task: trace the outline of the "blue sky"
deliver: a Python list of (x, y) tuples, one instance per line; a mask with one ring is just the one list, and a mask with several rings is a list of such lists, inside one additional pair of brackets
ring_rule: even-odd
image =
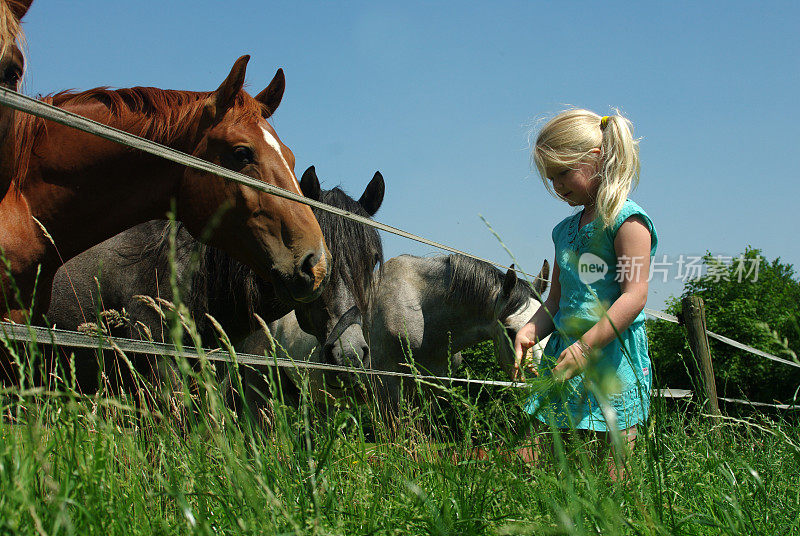
[[(800, 252), (793, 218), (800, 195), (800, 168), (794, 161), (800, 142), (797, 98), (800, 85), (800, 6), (795, 2), (676, 2), (627, 4), (614, 2), (401, 2), (348, 2), (182, 1), (35, 0), (24, 24), (29, 44), (25, 92), (34, 95), (69, 88), (146, 85), (173, 89), (214, 90), (239, 55), (251, 54), (247, 88), (254, 94), (266, 86), (279, 66), (285, 69), (288, 89), (272, 123), (297, 158), (297, 175), (313, 163), (325, 188), (340, 184), (356, 198), (377, 169), (384, 174), (388, 190), (378, 220), (482, 256), (507, 263), (509, 257), (477, 216), (481, 213), (495, 228), (525, 270), (536, 271), (544, 258), (553, 259), (551, 228), (573, 210), (549, 196), (529, 165), (528, 134), (536, 120), (573, 104), (604, 114), (618, 106), (634, 123), (641, 141), (642, 182), (632, 196), (652, 216), (659, 234), (658, 258), (666, 253), (668, 263), (707, 252), (732, 257), (751, 245), (800, 268)], [(676, 267), (665, 282), (652, 281), (649, 306), (661, 309), (667, 297), (682, 290)], [(402, 253), (431, 254), (431, 248), (384, 234), (387, 257)]]

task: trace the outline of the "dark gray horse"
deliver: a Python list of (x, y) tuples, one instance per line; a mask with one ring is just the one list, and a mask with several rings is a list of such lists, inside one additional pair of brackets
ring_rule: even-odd
[[(513, 341), (517, 332), (533, 315), (540, 305), (539, 297), (546, 291), (549, 273), (547, 260), (532, 285), (518, 279), (514, 270), (504, 273), (485, 263), (457, 255), (424, 258), (404, 255), (389, 260), (383, 266), (372, 297), (372, 307), (366, 316), (364, 325), (370, 344), (370, 369), (409, 372), (408, 363), (413, 364), (421, 374), (448, 376), (461, 365), (461, 350), (485, 340), (493, 340), (497, 362), (507, 369), (514, 363)], [(291, 313), (269, 325), (272, 335), (284, 350), (279, 356), (314, 362), (323, 362), (314, 337), (303, 332), (295, 316)], [(382, 408), (390, 414), (395, 413), (400, 402), (401, 380), (391, 376), (376, 376), (372, 386)], [(291, 375), (293, 381), (307, 381), (311, 398), (319, 402), (327, 395), (335, 397), (345, 393), (326, 384), (322, 372), (312, 371), (298, 371)], [(261, 332), (252, 334), (246, 343), (248, 352), (261, 353), (269, 346), (266, 336)], [(542, 345), (533, 351), (541, 354)]]
[[(382, 246), (378, 233), (373, 229), (320, 210), (313, 209), (333, 258), (330, 280), (319, 299), (308, 304), (280, 302), (270, 284), (260, 279), (248, 268), (216, 249), (199, 244), (182, 228), (178, 228), (175, 241), (174, 272), (170, 267), (169, 222), (151, 221), (124, 232), (68, 261), (58, 272), (54, 280), (52, 300), (47, 316), (48, 322), (64, 329), (76, 329), (85, 322), (98, 322), (97, 311), (112, 310), (125, 313), (120, 328), (108, 330), (118, 335), (168, 340), (167, 328), (151, 305), (136, 296), (143, 295), (176, 301), (170, 278), (174, 277), (180, 298), (196, 322), (204, 342), (209, 345), (217, 334), (206, 315), (216, 318), (234, 344), (259, 327), (253, 315), (257, 314), (269, 323), (296, 308), (298, 322), (323, 345), (342, 314), (353, 307), (365, 308), (375, 267), (382, 262)], [(382, 176), (377, 172), (359, 200), (355, 201), (340, 189), (322, 190), (312, 165), (302, 176), (301, 188), (306, 196), (366, 217), (374, 215), (382, 203), (385, 187)], [(325, 350), (327, 359), (332, 363), (359, 366), (368, 358), (366, 342), (362, 338), (335, 344), (330, 340)], [(94, 388), (98, 369), (87, 364), (78, 370), (78, 381), (85, 390)], [(99, 321), (109, 327), (109, 317), (105, 315)], [(156, 369), (163, 367), (165, 362), (157, 361)]]

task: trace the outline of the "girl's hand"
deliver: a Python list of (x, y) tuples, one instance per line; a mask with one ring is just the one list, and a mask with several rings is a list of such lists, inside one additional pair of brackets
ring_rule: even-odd
[(515, 350), (515, 360), (510, 374), (512, 381), (519, 379), (524, 381), (524, 376), (521, 371), (524, 366), (523, 360), (527, 350), (536, 344), (535, 335), (535, 325), (532, 323), (527, 323), (519, 330), (515, 338), (514, 344)]
[(586, 343), (578, 340), (563, 351), (560, 355), (556, 365), (553, 371), (554, 378), (561, 381), (566, 381), (580, 374), (585, 368), (588, 363), (589, 347)]

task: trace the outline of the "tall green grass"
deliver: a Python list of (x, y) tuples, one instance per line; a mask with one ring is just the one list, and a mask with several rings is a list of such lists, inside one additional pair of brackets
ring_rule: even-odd
[[(641, 434), (628, 464), (629, 478), (623, 483), (610, 482), (603, 459), (580, 441), (551, 431), (554, 445), (535, 465), (522, 463), (512, 452), (527, 440), (527, 423), (517, 408), (489, 402), (509, 393), (487, 391), (477, 400), (456, 389), (443, 388), (403, 409), (398, 421), (387, 427), (375, 405), (333, 404), (321, 409), (305, 402), (290, 408), (276, 399), (269, 400), (269, 427), (256, 415), (230, 411), (210, 366), (180, 366), (187, 387), (167, 400), (106, 391), (82, 396), (69, 382), (67, 370), (51, 376), (46, 391), (28, 386), (4, 388), (0, 429), (0, 534), (678, 534), (794, 534), (800, 532), (800, 427), (776, 415), (724, 420), (719, 435), (694, 404), (677, 405), (654, 399), (651, 423)], [(28, 364), (49, 361), (41, 349), (11, 345)], [(138, 389), (158, 390), (140, 377)]]
[[(514, 452), (531, 441), (532, 424), (520, 410), (525, 392), (486, 388), (477, 393), (451, 386), (433, 388), (419, 383), (406, 386), (414, 401), (403, 406), (397, 419), (387, 423), (375, 403), (331, 402), (325, 408), (309, 404), (303, 388), (300, 405), (288, 406), (279, 395), (263, 401), (261, 411), (251, 411), (240, 401), (241, 379), (239, 366), (177, 361), (178, 379), (167, 391), (136, 368), (134, 357), (107, 353), (94, 357), (101, 362), (97, 392), (83, 393), (72, 379), (82, 357), (67, 358), (71, 349), (51, 349), (6, 341), (0, 333), (2, 365), (19, 373), (0, 392), (0, 534), (245, 534), (438, 535), (503, 534), (800, 534), (800, 425), (777, 414), (723, 419), (721, 426), (706, 418), (697, 404), (653, 400), (649, 424), (641, 430), (632, 455), (625, 460), (628, 477), (622, 484), (610, 481), (603, 453), (590, 436), (570, 437), (550, 428), (537, 432), (548, 446), (535, 464), (524, 463)], [(178, 344), (199, 346), (199, 337), (184, 308), (160, 303)], [(276, 394), (278, 377), (266, 372)], [(233, 352), (222, 333), (221, 347)]]

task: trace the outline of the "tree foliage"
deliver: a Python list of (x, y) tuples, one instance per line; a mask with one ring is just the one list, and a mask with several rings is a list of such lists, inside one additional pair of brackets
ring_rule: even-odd
[[(796, 356), (800, 351), (800, 283), (791, 264), (782, 263), (779, 258), (769, 262), (758, 249), (748, 247), (742, 255), (728, 263), (708, 254), (704, 258), (705, 274), (686, 283), (682, 297), (692, 294), (703, 298), (708, 330), (785, 359), (797, 362)], [(710, 344), (718, 392), (723, 396), (769, 402), (774, 400), (790, 402), (796, 397), (800, 378), (800, 369), (772, 361), (728, 345), (712, 338)], [(683, 327), (663, 321), (649, 321), (650, 354), (661, 385), (676, 388), (695, 388), (690, 378), (696, 371)], [(668, 303), (667, 312), (677, 315), (681, 313), (681, 300), (673, 297)], [(758, 265), (757, 275), (751, 269)]]

